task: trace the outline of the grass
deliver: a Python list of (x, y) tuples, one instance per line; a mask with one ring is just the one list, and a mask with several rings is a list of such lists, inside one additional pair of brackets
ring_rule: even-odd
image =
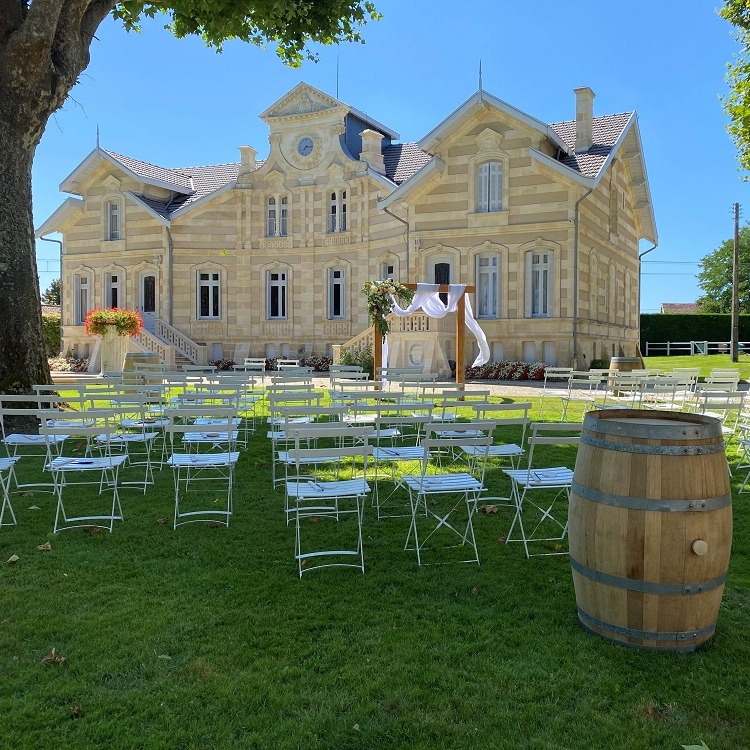
[(656, 368), (665, 372), (677, 367), (695, 367), (700, 368), (700, 378), (708, 377), (712, 369), (723, 369), (736, 368), (740, 370), (741, 380), (746, 381), (750, 379), (750, 355), (740, 354), (738, 363), (732, 363), (729, 354), (714, 354), (702, 356), (697, 355), (687, 356), (677, 356), (643, 357), (646, 368)]
[[(477, 514), (475, 524), (482, 564), (416, 567), (414, 553), (402, 550), (408, 526), (405, 517), (376, 522), (370, 507), (365, 518), (366, 574), (344, 569), (314, 571), (299, 581), (293, 556), (293, 529), (283, 524), (283, 492), (270, 487), (270, 446), (260, 429), (238, 463), (233, 522), (228, 530), (198, 523), (172, 531), (172, 487), (171, 473), (163, 469), (149, 493), (122, 492), (125, 519), (112, 534), (73, 530), (51, 535), (53, 508), (49, 494), (15, 496), (18, 527), (0, 530), (0, 736), (4, 750), (35, 748), (199, 749), (271, 748), (278, 750), (429, 748), (623, 750), (670, 749), (703, 741), (713, 750), (750, 748), (747, 665), (750, 658), (750, 535), (746, 496), (736, 497), (734, 550), (715, 637), (691, 655), (630, 650), (587, 633), (578, 625), (569, 564), (566, 557), (525, 559), (519, 544), (502, 544), (512, 516), (509, 509)], [(560, 402), (547, 398), (545, 414), (534, 401), (534, 419), (559, 416)], [(496, 491), (508, 493), (503, 474), (495, 470), (488, 481)], [(64, 662), (42, 662), (54, 647)], [(548, 456), (552, 464), (572, 459), (564, 453)], [(20, 558), (14, 566), (3, 563), (14, 553)], [(734, 472), (735, 491), (745, 473)]]

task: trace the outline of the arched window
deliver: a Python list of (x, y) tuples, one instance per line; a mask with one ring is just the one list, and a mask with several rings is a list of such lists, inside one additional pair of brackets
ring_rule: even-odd
[(285, 196), (270, 196), (267, 201), (266, 224), (266, 237), (287, 236), (288, 224), (288, 198)]
[(117, 273), (105, 273), (105, 306), (109, 308), (118, 308), (123, 306), (123, 301), (121, 295), (121, 276)]
[(347, 195), (346, 190), (331, 191), (329, 202), (328, 225), (327, 229), (329, 233), (347, 232)]
[(476, 170), (476, 213), (496, 212), (501, 211), (503, 206), (502, 195), (503, 173), (503, 164), (499, 161), (490, 161), (477, 165)]
[(119, 201), (113, 200), (106, 203), (106, 236), (108, 241), (115, 241), (120, 240), (122, 236), (121, 223), (121, 213)]

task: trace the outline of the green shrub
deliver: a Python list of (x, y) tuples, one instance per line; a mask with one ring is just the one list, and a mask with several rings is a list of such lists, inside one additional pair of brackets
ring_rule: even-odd
[(369, 372), (370, 376), (374, 378), (374, 361), (372, 347), (362, 347), (352, 351), (345, 349), (341, 349), (340, 363), (344, 365), (358, 365), (362, 367), (364, 372)]
[(61, 345), (61, 315), (58, 313), (46, 313), (42, 315), (43, 331), (46, 353), (48, 357), (55, 357), (60, 353)]

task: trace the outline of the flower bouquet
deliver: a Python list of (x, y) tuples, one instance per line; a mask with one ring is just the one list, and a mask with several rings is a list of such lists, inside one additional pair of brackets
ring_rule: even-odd
[(372, 324), (376, 326), (383, 337), (390, 331), (387, 317), (392, 309), (394, 296), (401, 306), (409, 306), (414, 296), (414, 291), (391, 279), (366, 282), (361, 290), (366, 294), (368, 313)]
[(118, 336), (132, 336), (140, 332), (143, 326), (143, 320), (138, 310), (111, 308), (109, 309), (94, 309), (89, 311), (85, 320), (85, 330), (88, 335), (103, 335), (111, 330), (115, 330)]

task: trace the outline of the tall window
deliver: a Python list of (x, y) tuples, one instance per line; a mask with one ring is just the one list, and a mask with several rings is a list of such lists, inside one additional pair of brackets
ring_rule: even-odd
[(122, 304), (120, 292), (120, 278), (118, 274), (105, 274), (105, 307), (118, 308)]
[(121, 240), (121, 227), (120, 206), (118, 201), (111, 201), (107, 203), (107, 239), (111, 241)]
[(476, 257), (476, 311), (477, 317), (486, 318), (495, 318), (499, 316), (499, 266), (500, 260), (498, 254), (483, 254)]
[(380, 274), (378, 278), (382, 280), (387, 279), (395, 280), (395, 265), (392, 261), (388, 261), (380, 264)]
[(530, 251), (527, 255), (526, 261), (527, 265), (527, 278), (526, 287), (527, 301), (526, 308), (528, 317), (549, 317), (552, 313), (551, 299), (552, 289), (552, 253), (548, 251)]
[(344, 318), (346, 314), (345, 296), (346, 288), (346, 273), (344, 269), (338, 268), (328, 269), (328, 319)]
[(266, 292), (267, 304), (267, 319), (287, 319), (287, 273), (278, 271), (267, 271), (267, 288)]
[(267, 221), (266, 236), (270, 237), (279, 236), (287, 236), (288, 212), (288, 200), (286, 195), (279, 197), (269, 197), (267, 204)]
[(198, 318), (203, 319), (221, 319), (220, 283), (220, 272), (199, 272), (198, 277)]
[(142, 311), (150, 313), (156, 311), (156, 277), (150, 274), (143, 277), (142, 282)]
[(501, 162), (491, 161), (478, 165), (476, 172), (476, 213), (502, 211), (502, 187), (503, 177), (502, 170), (503, 166)]
[(83, 324), (90, 307), (90, 277), (86, 274), (77, 274), (74, 278), (75, 308), (74, 312), (76, 324)]
[[(434, 284), (447, 285), (451, 283), (451, 264), (448, 262), (435, 262), (433, 268)], [(440, 293), (439, 296), (442, 302), (447, 305), (448, 299), (448, 293)]]
[(328, 224), (328, 233), (344, 232), (347, 231), (347, 194), (345, 189), (340, 191), (334, 191), (330, 193)]

